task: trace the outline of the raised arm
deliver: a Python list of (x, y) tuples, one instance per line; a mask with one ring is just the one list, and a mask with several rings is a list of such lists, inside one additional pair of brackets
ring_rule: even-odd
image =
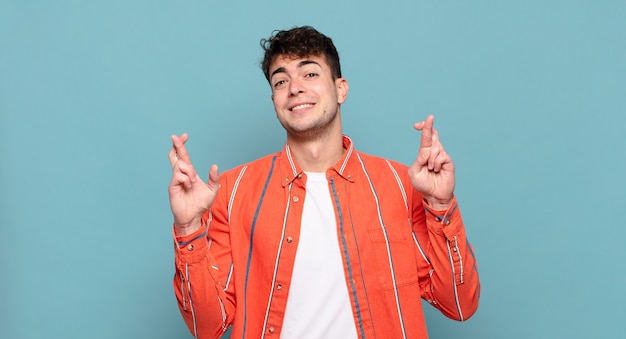
[(459, 207), (454, 196), (455, 178), (453, 162), (441, 144), (437, 130), (433, 126), (434, 117), (430, 115), (426, 120), (415, 124), (415, 129), (422, 131), (417, 160), (409, 167), (409, 176), (413, 186), (422, 196), (426, 203), (425, 208), (418, 206), (415, 212), (416, 220), (425, 220), (426, 225), (418, 226), (415, 231), (419, 242), (429, 245), (424, 247), (427, 268), (421, 275), (424, 283), (423, 298), (450, 318), (463, 321), (472, 316), (477, 310), (480, 293), (480, 283), (473, 248), (467, 238)]
[[(208, 223), (210, 219), (209, 209), (218, 197), (219, 179), (217, 166), (213, 165), (210, 170), (207, 182), (203, 182), (194, 169), (185, 145), (188, 139), (187, 133), (180, 136), (172, 135), (173, 145), (169, 153), (169, 158), (172, 169), (172, 176), (168, 189), (171, 209), (174, 219), (175, 264), (176, 272), (173, 280), (175, 293), (181, 314), (191, 333), (198, 339), (222, 337), (233, 317), (227, 318), (226, 311), (230, 314), (234, 314), (234, 302), (220, 282), (225, 280), (231, 260), (227, 249), (216, 254), (211, 251), (209, 245)], [(228, 243), (227, 231), (222, 231), (224, 235), (214, 247), (228, 249), (223, 245)], [(217, 270), (217, 266), (226, 268), (226, 270)], [(219, 228), (213, 224), (214, 229)]]

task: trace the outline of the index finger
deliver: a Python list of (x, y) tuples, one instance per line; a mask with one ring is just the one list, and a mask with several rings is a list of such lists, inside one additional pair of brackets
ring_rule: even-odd
[(182, 160), (186, 162), (191, 163), (189, 155), (185, 146), (184, 145), (186, 141), (187, 143), (188, 138), (188, 134), (184, 133), (180, 136), (172, 135), (171, 138), (175, 152), (176, 157), (180, 160)]
[(415, 128), (421, 131), (420, 148), (428, 148), (432, 147), (433, 141), (432, 142), (433, 131), (434, 115), (429, 115), (425, 121), (415, 124)]

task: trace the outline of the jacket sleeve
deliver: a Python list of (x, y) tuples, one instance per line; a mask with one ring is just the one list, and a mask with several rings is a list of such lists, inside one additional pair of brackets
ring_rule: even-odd
[(477, 310), (480, 293), (480, 285), (476, 259), (474, 253), (473, 248), (466, 236), (466, 232), (455, 196), (449, 209), (445, 211), (434, 210), (425, 203), (419, 193), (414, 193), (413, 202), (413, 226), (416, 237), (416, 243), (419, 248), (422, 258), (417, 258), (425, 264), (419, 266), (420, 284), (423, 298), (449, 318), (461, 321), (469, 319)]
[(194, 338), (220, 338), (226, 331), (232, 322), (235, 312), (234, 287), (231, 283), (232, 273), (232, 259), (230, 249), (230, 239), (225, 209), (225, 192), (220, 191), (210, 211), (206, 212), (202, 219), (202, 226), (196, 233), (182, 237), (174, 237), (175, 263), (174, 289), (180, 311), (187, 326)]

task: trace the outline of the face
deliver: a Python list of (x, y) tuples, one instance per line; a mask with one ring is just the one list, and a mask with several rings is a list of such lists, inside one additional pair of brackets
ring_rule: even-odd
[(270, 83), (272, 87), (272, 99), (278, 119), (287, 132), (289, 138), (312, 140), (325, 135), (330, 132), (336, 132), (341, 133), (341, 128), (339, 116), (340, 106), (346, 99), (348, 90), (347, 82), (344, 78), (333, 79), (330, 68), (323, 56), (311, 56), (303, 58), (295, 58), (288, 56), (278, 56), (269, 67), (270, 77)]

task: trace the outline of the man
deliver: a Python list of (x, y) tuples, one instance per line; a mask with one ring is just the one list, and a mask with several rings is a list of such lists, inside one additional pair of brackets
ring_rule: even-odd
[(455, 183), (453, 162), (441, 144), (431, 116), (413, 126), (422, 133), (417, 159), (410, 167), (356, 151), (350, 139), (342, 134), (340, 109), (348, 94), (348, 84), (341, 74), (338, 54), (331, 40), (309, 26), (276, 33), (262, 44), (266, 54), (261, 66), (272, 89), (272, 99), (277, 117), (286, 131), (287, 141), (282, 151), (222, 173), (213, 164), (206, 183), (197, 175), (184, 145), (188, 135), (172, 136), (173, 145), (169, 157), (173, 170), (169, 193), (174, 220), (176, 267), (174, 286), (182, 315), (192, 334), (199, 338), (218, 338), (232, 325), (232, 338), (426, 338), (427, 334), (420, 297), (452, 319), (465, 320), (477, 310), (480, 287), (476, 264), (453, 192)]

